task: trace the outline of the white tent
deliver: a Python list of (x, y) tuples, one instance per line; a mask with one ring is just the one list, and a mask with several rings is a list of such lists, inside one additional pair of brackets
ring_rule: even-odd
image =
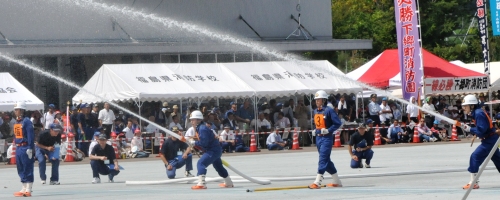
[[(177, 100), (183, 98), (228, 98), (257, 96), (261, 97), (265, 96), (269, 97), (286, 96), (297, 94), (311, 94), (320, 89), (330, 92), (354, 92), (362, 90), (352, 82), (346, 82), (337, 76), (344, 76), (339, 70), (327, 61), (305, 61), (298, 64), (287, 62), (252, 62), (230, 63), (188, 63), (166, 64), (137, 64), (103, 65), (85, 85), (83, 90), (77, 93), (73, 98), (74, 103), (81, 101), (87, 103), (103, 101), (83, 91), (85, 90), (110, 101), (154, 101)], [(330, 74), (340, 74), (335, 76)]]
[(24, 101), (27, 106), (27, 110), (44, 110), (44, 103), (33, 94), (9, 73), (3, 72), (0, 75), (0, 111), (12, 111), (14, 107), (17, 102)]
[[(490, 77), (491, 89), (494, 90), (500, 90), (500, 62), (490, 62)], [(484, 63), (472, 63), (466, 64), (461, 61), (456, 60), (458, 61), (452, 61), (450, 62), (454, 64), (467, 69), (475, 71), (480, 73), (484, 73)]]

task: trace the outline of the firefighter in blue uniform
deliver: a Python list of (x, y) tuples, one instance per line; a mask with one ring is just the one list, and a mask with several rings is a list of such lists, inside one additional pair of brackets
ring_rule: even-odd
[(14, 110), (16, 117), (16, 121), (14, 125), (14, 132), (16, 147), (16, 161), (18, 174), (20, 178), (23, 185), (21, 191), (13, 193), (15, 197), (30, 197), (31, 195), (32, 187), (34, 179), (34, 151), (35, 146), (34, 141), (35, 138), (33, 125), (29, 118), (25, 117), (24, 116), (26, 109), (26, 104), (23, 102), (19, 102), (14, 106)]
[(319, 154), (319, 158), (317, 176), (315, 181), (308, 188), (315, 189), (320, 189), (323, 178), (325, 171), (331, 174), (333, 181), (331, 184), (327, 184), (327, 187), (343, 187), (337, 173), (337, 171), (333, 163), (330, 158), (331, 151), (333, 146), (334, 132), (340, 127), (342, 123), (338, 116), (333, 109), (326, 106), (324, 106), (328, 97), (327, 93), (322, 90), (315, 93), (315, 100), (317, 108), (314, 111), (314, 121), (316, 130), (312, 133), (316, 135), (316, 144)]
[(222, 149), (218, 139), (215, 135), (209, 124), (202, 122), (203, 118), (203, 115), (200, 111), (196, 110), (190, 114), (190, 119), (193, 123), (193, 125), (196, 129), (196, 134), (200, 140), (197, 141), (193, 140), (190, 142), (192, 146), (193, 145), (203, 148), (204, 152), (203, 156), (198, 160), (197, 167), (198, 171), (197, 175), (199, 180), (197, 185), (190, 187), (194, 190), (203, 189), (207, 189), (206, 185), (205, 178), (207, 172), (207, 168), (211, 163), (220, 176), (224, 178), (224, 182), (219, 185), (220, 187), (227, 188), (234, 187), (231, 179), (227, 171), (223, 166), (221, 158), (222, 153)]
[(472, 185), (473, 180), (477, 174), (480, 166), (493, 148), (497, 148), (491, 159), (495, 165), (498, 171), (500, 172), (500, 153), (498, 149), (494, 144), (495, 144), (499, 137), (497, 132), (493, 125), (492, 121), (490, 117), (482, 107), (480, 103), (474, 95), (468, 95), (464, 97), (462, 105), (465, 114), (470, 114), (475, 123), (475, 127), (471, 127), (465, 124), (461, 124), (457, 121), (457, 125), (461, 125), (464, 131), (474, 134), (481, 139), (481, 143), (472, 154), (470, 158), (470, 161), (468, 170), (471, 174), (471, 179), (469, 183), (462, 188), (467, 189), (471, 187), (471, 186), (475, 189), (480, 188), (477, 182)]

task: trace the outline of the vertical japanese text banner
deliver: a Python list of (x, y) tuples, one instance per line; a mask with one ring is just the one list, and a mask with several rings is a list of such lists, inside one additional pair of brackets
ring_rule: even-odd
[(422, 79), (423, 73), (421, 67), (422, 60), (420, 57), (421, 48), (419, 40), (418, 18), (416, 13), (417, 9), (416, 4), (416, 0), (394, 0), (395, 6), (395, 13), (397, 37), (399, 62), (401, 78), (402, 82), (401, 82), (403, 97), (408, 100), (412, 96), (417, 98), (421, 85), (423, 84)]
[[(486, 11), (485, 0), (476, 0), (477, 11), (477, 15), (479, 30), (481, 41), (483, 57), (484, 65), (484, 71), (486, 75), (489, 75), (490, 70), (489, 69), (489, 53), (487, 28), (486, 15)], [(493, 0), (491, 1), (495, 1), (497, 0)]]
[(500, 6), (500, 0), (490, 0), (490, 7), (491, 17), (492, 23), (493, 35), (496, 36), (500, 35), (500, 12), (499, 14)]

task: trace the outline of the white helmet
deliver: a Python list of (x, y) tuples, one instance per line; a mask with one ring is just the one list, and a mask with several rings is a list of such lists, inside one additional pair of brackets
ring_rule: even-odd
[(26, 106), (25, 102), (20, 102), (22, 101), (18, 102), (14, 105), (14, 109), (21, 109), (26, 110)]
[(203, 114), (198, 110), (193, 111), (190, 115), (190, 118), (188, 119), (199, 119), (203, 120), (204, 119)]
[(470, 94), (464, 97), (461, 105), (474, 105), (478, 104), (478, 101), (475, 95)]
[(322, 90), (317, 91), (315, 94), (315, 98), (313, 99), (326, 99), (328, 98), (328, 94), (324, 91)]

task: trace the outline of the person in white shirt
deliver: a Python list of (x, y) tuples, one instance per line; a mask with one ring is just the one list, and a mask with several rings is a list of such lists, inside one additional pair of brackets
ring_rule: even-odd
[(132, 123), (133, 123), (131, 119), (129, 119), (127, 123), (127, 127), (126, 127), (121, 131), (125, 133), (125, 136), (128, 142), (129, 141), (133, 138), (134, 135), (132, 129)]
[(53, 124), (55, 119), (55, 115), (56, 115), (54, 111), (55, 109), (55, 107), (52, 103), (51, 105), (50, 103), (48, 112), (45, 113), (42, 117), (41, 121), (44, 127), (44, 129), (49, 129), (51, 124)]
[(229, 125), (225, 125), (224, 128), (219, 137), (219, 141), (221, 144), (223, 152), (229, 153), (233, 153), (235, 142), (234, 143), (235, 137), (233, 131), (230, 130), (230, 126)]
[(283, 112), (279, 112), (278, 115), (278, 119), (276, 123), (276, 126), (280, 128), (280, 129), (289, 128), (290, 126), (290, 122), (288, 118), (284, 116)]
[(286, 144), (286, 141), (283, 141), (280, 134), (279, 134), (275, 131), (273, 131), (267, 138), (266, 143), (268, 150), (283, 150)]
[(426, 104), (421, 107), (426, 110), (431, 111), (431, 113), (424, 111), (423, 112), (425, 115), (425, 124), (428, 128), (432, 128), (433, 127), (433, 123), (435, 120), (434, 115), (431, 114), (436, 112), (435, 107), (432, 103), (432, 99), (431, 97), (427, 97), (426, 100)]
[(145, 152), (143, 149), (143, 143), (141, 137), (141, 133), (139, 129), (135, 129), (135, 134), (131, 142), (131, 147), (132, 157), (138, 158), (142, 158), (149, 157), (149, 153)]
[[(90, 144), (88, 155), (90, 155), (92, 150), (93, 150), (94, 146), (98, 144), (98, 140), (99, 136), (101, 133), (98, 131), (97, 130), (94, 134), (94, 136), (92, 142)], [(110, 144), (110, 145), (112, 144), (108, 141)]]
[(179, 122), (179, 118), (176, 114), (174, 117), (173, 115), (172, 121), (169, 125), (169, 129), (171, 129), (175, 126), (181, 131), (183, 131), (184, 130), (180, 123)]
[[(145, 129), (147, 133), (155, 133), (159, 132), (159, 131), (158, 127), (152, 124), (148, 124)], [(149, 122), (150, 121), (154, 122), (155, 118), (154, 116), (150, 116), (149, 118)]]
[(393, 117), (391, 108), (390, 107), (387, 103), (387, 99), (385, 96), (382, 100), (382, 104), (380, 106), (381, 113), (379, 116), (381, 124), (385, 125), (389, 125), (392, 118)]
[(418, 121), (419, 109), (415, 106), (417, 106), (417, 103), (415, 97), (411, 96), (410, 99), (411, 104), (408, 104), (406, 108), (406, 111), (408, 119), (414, 122), (414, 123), (418, 123)]
[(265, 131), (269, 131), (271, 127), (271, 125), (269, 121), (265, 119), (264, 113), (260, 112), (262, 113), (259, 113), (258, 119), (256, 119), (252, 120), (251, 125), (252, 128), (255, 127), (256, 124), (259, 131), (260, 132)]
[(110, 108), (110, 106), (108, 102), (107, 102), (105, 103), (104, 104), (104, 109), (103, 109), (100, 111), (99, 112), (98, 118), (100, 127), (103, 127), (104, 133), (106, 134), (107, 140), (108, 138), (109, 140), (112, 129), (112, 127), (113, 123), (116, 118), (113, 111)]

